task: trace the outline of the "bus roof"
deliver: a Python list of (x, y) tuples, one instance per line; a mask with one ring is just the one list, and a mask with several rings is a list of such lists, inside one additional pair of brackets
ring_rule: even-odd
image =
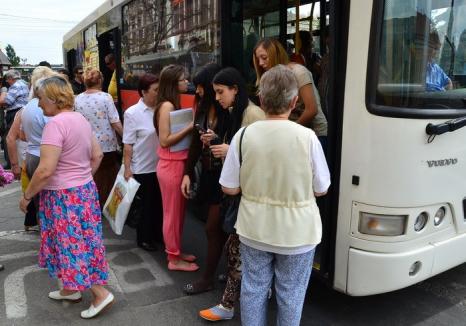
[(68, 32), (64, 35), (63, 39), (64, 43), (66, 41), (96, 21), (100, 17), (107, 13), (112, 9), (119, 6), (121, 4), (129, 0), (106, 0), (105, 2), (92, 12), (88, 16), (82, 20)]

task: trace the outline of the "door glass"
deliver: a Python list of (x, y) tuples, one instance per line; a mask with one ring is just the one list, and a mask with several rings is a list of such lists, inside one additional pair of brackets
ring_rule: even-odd
[[(320, 48), (320, 43), (321, 9), (320, 2), (310, 3), (299, 6), (299, 25), (301, 48), (299, 52), (303, 57), (305, 65), (310, 68), (314, 62), (318, 59), (323, 52)], [(295, 36), (297, 23), (297, 16), (298, 12), (296, 7), (290, 2), (291, 7), (288, 7), (287, 12), (287, 51), (291, 54), (296, 52), (296, 38)], [(326, 15), (326, 26), (328, 23), (328, 15)]]
[[(251, 94), (255, 81), (255, 75), (252, 58), (253, 54), (253, 50), (257, 42), (264, 37), (274, 37), (278, 38), (280, 34), (280, 27), (279, 0), (248, 0), (242, 1), (236, 0), (232, 2), (232, 9), (233, 21), (238, 22), (236, 26), (233, 26), (232, 41), (234, 45), (232, 60), (232, 65), (238, 68), (242, 73), (251, 89)], [(238, 36), (242, 36), (242, 40), (234, 39)]]

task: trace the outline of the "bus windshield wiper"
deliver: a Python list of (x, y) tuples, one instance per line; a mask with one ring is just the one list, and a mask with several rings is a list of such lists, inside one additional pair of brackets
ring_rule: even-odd
[(431, 123), (429, 123), (426, 127), (426, 133), (431, 136), (434, 135), (439, 135), (443, 134), (447, 132), (451, 132), (466, 126), (466, 117), (461, 117), (459, 118), (447, 121), (446, 122), (435, 125)]

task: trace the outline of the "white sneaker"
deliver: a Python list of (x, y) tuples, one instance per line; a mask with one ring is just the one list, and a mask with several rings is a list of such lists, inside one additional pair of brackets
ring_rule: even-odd
[(91, 303), (91, 305), (88, 309), (81, 312), (81, 318), (88, 319), (92, 318), (96, 316), (103, 310), (110, 307), (114, 302), (114, 297), (112, 293), (109, 293), (107, 297), (96, 307), (94, 307)]
[(81, 301), (82, 297), (81, 293), (78, 291), (72, 294), (68, 295), (61, 295), (60, 290), (56, 290), (58, 291), (53, 291), (48, 294), (48, 297), (54, 300), (65, 300), (74, 302), (78, 302)]

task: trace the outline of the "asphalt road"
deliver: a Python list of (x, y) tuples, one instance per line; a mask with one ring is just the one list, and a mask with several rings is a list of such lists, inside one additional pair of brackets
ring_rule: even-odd
[[(90, 295), (85, 293), (82, 303), (70, 304), (53, 302), (47, 298), (47, 293), (57, 287), (57, 282), (48, 278), (47, 271), (37, 268), (37, 254), (39, 243), (38, 232), (23, 232), (23, 215), (17, 207), (20, 194), (19, 183), (0, 189), (0, 263), (6, 266), (0, 275), (0, 325), (135, 325), (210, 325), (197, 316), (198, 311), (217, 303), (220, 297), (223, 284), (217, 283), (216, 290), (196, 296), (185, 296), (182, 291), (183, 284), (199, 276), (200, 272), (195, 273), (169, 272), (166, 268), (166, 259), (161, 249), (154, 253), (148, 253), (136, 247), (134, 230), (126, 227), (123, 236), (115, 236), (105, 222), (104, 233), (111, 270), (110, 287), (116, 298), (116, 302), (111, 309), (95, 320), (84, 321), (79, 318), (79, 312), (88, 307)], [(436, 277), (406, 289), (386, 294), (367, 297), (349, 297), (328, 288), (316, 280), (312, 280), (303, 312), (302, 325), (466, 325), (466, 265), (462, 265)], [(185, 248), (198, 255), (202, 267), (205, 252), (205, 240), (202, 222), (188, 214), (183, 241)], [(221, 325), (240, 325), (238, 308), (236, 318)], [(270, 320), (274, 320), (274, 302), (272, 298)]]

